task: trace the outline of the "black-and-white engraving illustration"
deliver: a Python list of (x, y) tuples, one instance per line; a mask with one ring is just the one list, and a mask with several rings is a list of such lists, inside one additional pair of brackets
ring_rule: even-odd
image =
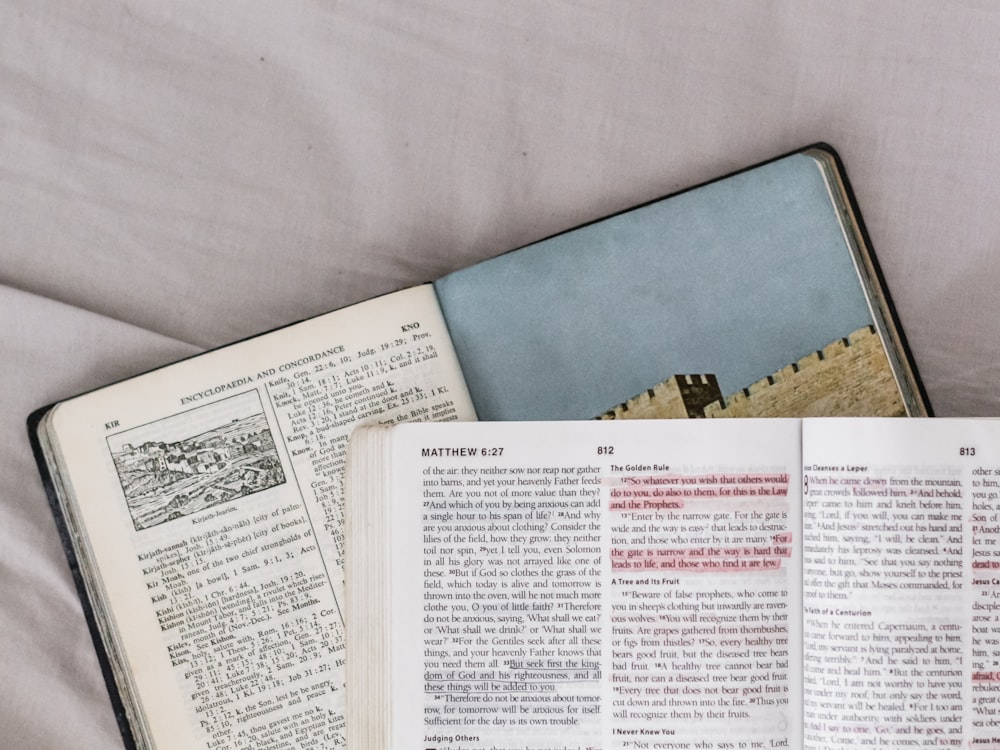
[(141, 530), (285, 483), (285, 476), (257, 391), (250, 391), (108, 437), (108, 443), (135, 528)]

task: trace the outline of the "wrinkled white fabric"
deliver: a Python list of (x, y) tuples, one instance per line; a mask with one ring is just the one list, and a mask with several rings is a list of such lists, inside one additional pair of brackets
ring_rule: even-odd
[(83, 617), (25, 438), (24, 419), (35, 407), (194, 352), (445, 273), (594, 218), (820, 140), (834, 144), (844, 159), (931, 402), (939, 415), (1000, 416), (1000, 225), (997, 221), (1000, 95), (1000, 7), (991, 2), (624, 2), (373, 2), (369, 0), (213, 3), (8, 0), (0, 5), (0, 324), (0, 650), (0, 747), (112, 748), (121, 746)]

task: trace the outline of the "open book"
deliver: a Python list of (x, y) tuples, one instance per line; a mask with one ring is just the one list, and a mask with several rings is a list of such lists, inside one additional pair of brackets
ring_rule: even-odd
[(375, 750), (423, 748), (442, 750), (666, 749), (892, 747), (999, 747), (1000, 728), (1000, 420), (778, 419), (774, 420), (429, 424), (360, 428), (352, 438), (348, 464), (347, 648), (349, 745)]
[(838, 160), (829, 149), (814, 147), (579, 228), (414, 288), (399, 291), (215, 350), (56, 404), (33, 415), (29, 427), (126, 742), (156, 748), (287, 748), (337, 744), (343, 740), (343, 462), (349, 433), (356, 424), (423, 421), (670, 416), (926, 415), (928, 409)]

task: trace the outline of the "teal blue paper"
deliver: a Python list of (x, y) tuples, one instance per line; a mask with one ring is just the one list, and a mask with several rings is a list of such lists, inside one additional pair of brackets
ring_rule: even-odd
[(435, 287), (479, 415), (484, 420), (578, 419), (594, 417), (674, 374), (715, 373), (726, 396), (873, 321), (820, 168), (813, 159), (801, 153), (537, 243), (442, 278)]

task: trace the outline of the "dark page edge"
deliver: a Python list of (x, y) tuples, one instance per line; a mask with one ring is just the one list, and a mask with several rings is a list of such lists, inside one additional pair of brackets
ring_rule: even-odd
[(42, 421), (59, 403), (35, 409), (27, 418), (27, 429), (32, 451), (58, 534), (77, 592), (95, 650), (112, 708), (126, 750), (138, 750), (122, 697), (115, 679), (108, 652), (103, 640), (72, 541), (70, 531), (61, 507), (50, 467), (38, 434)]

